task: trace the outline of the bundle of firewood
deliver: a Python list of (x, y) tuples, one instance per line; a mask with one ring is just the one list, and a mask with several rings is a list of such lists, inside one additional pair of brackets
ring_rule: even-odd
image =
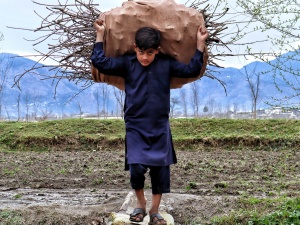
[[(219, 18), (226, 14), (226, 10), (222, 14), (214, 15), (208, 14), (206, 9), (209, 5), (203, 6), (209, 0), (199, 1), (195, 0), (189, 7), (181, 4), (177, 4), (172, 0), (131, 0), (124, 2), (122, 6), (113, 9), (107, 12), (102, 12), (98, 5), (91, 1), (75, 0), (64, 3), (59, 2), (55, 5), (35, 2), (33, 3), (46, 7), (49, 11), (49, 15), (39, 15), (41, 19), (41, 26), (31, 30), (35, 32), (43, 32), (42, 36), (34, 41), (34, 47), (42, 43), (48, 43), (49, 49), (46, 53), (35, 49), (41, 57), (41, 61), (46, 59), (50, 59), (57, 63), (50, 65), (42, 65), (42, 67), (49, 67), (58, 72), (50, 78), (66, 79), (88, 86), (93, 84), (91, 73), (91, 65), (90, 58), (95, 40), (96, 34), (93, 23), (99, 16), (105, 18), (106, 29), (105, 44), (105, 51), (108, 56), (116, 56), (133, 51), (133, 47), (135, 30), (143, 26), (149, 26), (154, 27), (160, 30), (162, 34), (161, 46), (162, 53), (168, 54), (180, 61), (187, 63), (195, 52), (196, 46), (196, 32), (199, 25), (205, 26), (211, 35), (207, 41), (207, 48), (205, 52), (204, 67), (197, 79), (203, 76), (211, 76), (207, 70), (205, 74), (206, 65), (208, 64), (217, 66), (214, 60), (217, 59), (217, 55), (213, 55), (209, 50), (215, 45), (227, 45), (220, 40), (226, 27), (226, 23), (219, 23), (212, 21), (215, 17)], [(121, 89), (123, 88), (122, 79), (118, 78), (113, 78), (103, 75), (103, 82), (111, 84)], [(184, 84), (196, 80), (177, 78), (172, 81), (172, 88), (180, 87)], [(25, 73), (16, 78), (17, 83)]]

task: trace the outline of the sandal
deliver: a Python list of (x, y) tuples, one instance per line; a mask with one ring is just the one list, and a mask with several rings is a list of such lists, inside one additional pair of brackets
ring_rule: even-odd
[[(167, 223), (162, 216), (158, 213), (154, 213), (150, 215), (150, 223), (149, 221), (148, 225), (159, 225), (159, 224), (163, 225), (167, 225)], [(156, 220), (153, 219), (156, 218)]]
[(133, 222), (143, 222), (144, 217), (148, 214), (145, 213), (145, 210), (141, 208), (135, 208), (133, 212), (133, 213), (130, 214), (130, 216), (129, 220)]

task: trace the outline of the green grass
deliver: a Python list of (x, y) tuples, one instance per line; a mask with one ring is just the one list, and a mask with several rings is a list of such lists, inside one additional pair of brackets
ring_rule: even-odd
[(294, 199), (281, 197), (279, 198), (262, 198), (248, 197), (250, 198), (241, 199), (241, 206), (244, 210), (239, 210), (232, 212), (229, 216), (216, 217), (212, 219), (212, 224), (217, 225), (300, 225), (300, 197)]
[(0, 225), (12, 225), (23, 224), (23, 218), (20, 214), (15, 211), (11, 210), (0, 210)]
[(106, 145), (117, 143), (124, 139), (124, 122), (121, 120), (94, 120), (72, 119), (67, 120), (38, 122), (34, 123), (16, 122), (0, 122), (0, 149), (5, 150), (33, 150), (42, 151), (56, 149), (73, 150), (80, 149), (78, 150), (90, 149), (89, 146), (94, 147), (97, 143), (105, 141)]
[[(222, 119), (171, 119), (171, 126), (174, 142), (177, 149), (181, 150), (194, 149), (198, 149), (202, 147), (243, 148), (248, 147), (265, 150), (273, 150), (284, 147), (295, 148), (300, 148), (300, 121), (296, 120), (272, 119), (274, 120), (244, 120)], [(125, 129), (124, 120), (100, 120), (78, 119), (67, 119), (69, 120), (47, 121), (30, 123), (22, 122), (0, 122), (0, 148), (2, 151), (21, 150), (35, 150), (39, 151), (56, 150), (92, 150), (98, 148), (112, 148), (110, 147), (120, 148), (124, 146)]]
[(191, 146), (198, 144), (215, 147), (221, 146), (224, 147), (235, 147), (240, 146), (244, 147), (246, 146), (268, 149), (272, 149), (284, 146), (295, 147), (299, 147), (300, 143), (300, 121), (296, 120), (285, 120), (281, 119), (263, 120), (245, 120), (223, 119), (178, 119), (172, 121), (171, 124), (174, 139), (179, 142), (189, 142)]

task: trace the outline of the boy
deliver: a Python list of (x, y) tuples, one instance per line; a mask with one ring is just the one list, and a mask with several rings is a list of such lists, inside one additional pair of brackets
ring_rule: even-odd
[[(126, 155), (125, 157), (126, 169), (130, 171), (130, 183), (135, 192), (137, 199), (137, 205), (130, 217), (130, 221), (137, 222), (142, 222), (146, 214), (146, 202), (144, 194), (144, 188), (145, 174), (149, 168), (152, 188), (152, 205), (149, 211), (150, 219), (149, 225), (162, 224), (166, 224), (166, 222), (158, 212), (162, 194), (170, 192), (170, 165), (175, 164), (177, 160), (173, 145), (169, 122), (170, 98), (170, 76), (185, 77), (197, 77), (200, 73), (203, 63), (203, 54), (208, 33), (204, 27), (199, 27), (197, 31), (197, 49), (189, 64), (183, 64), (168, 56), (159, 54), (160, 33), (158, 30), (148, 27), (143, 27), (136, 32), (134, 47), (136, 55), (125, 55), (121, 57), (111, 58), (106, 57), (103, 48), (103, 40), (105, 27), (102, 20), (98, 19), (93, 23), (96, 30), (96, 41), (91, 58), (93, 66), (97, 68), (101, 73), (108, 75), (115, 75), (122, 76), (125, 81), (125, 91), (126, 95), (124, 109), (124, 117), (126, 128)], [(99, 78), (93, 77), (94, 81), (99, 81)]]

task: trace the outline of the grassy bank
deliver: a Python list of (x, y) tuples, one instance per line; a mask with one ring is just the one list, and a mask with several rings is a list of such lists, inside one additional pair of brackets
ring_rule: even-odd
[[(278, 148), (287, 147), (296, 149), (300, 148), (300, 121), (296, 120), (242, 120), (220, 119), (172, 119), (171, 126), (175, 147), (180, 150), (197, 149), (204, 147), (243, 148), (248, 147), (263, 150), (275, 150)], [(0, 149), (5, 150), (92, 150), (96, 148), (123, 148), (124, 142), (125, 128), (123, 120), (103, 120), (81, 119), (71, 119), (67, 120), (49, 121), (31, 123), (19, 122), (0, 122)]]
[(300, 197), (292, 199), (284, 197), (276, 198), (267, 198), (261, 199), (253, 197), (249, 197), (247, 198), (241, 198), (239, 202), (241, 209), (230, 214), (231, 215), (220, 217), (216, 217), (212, 219), (212, 224), (217, 225), (269, 225), (300, 225)]

